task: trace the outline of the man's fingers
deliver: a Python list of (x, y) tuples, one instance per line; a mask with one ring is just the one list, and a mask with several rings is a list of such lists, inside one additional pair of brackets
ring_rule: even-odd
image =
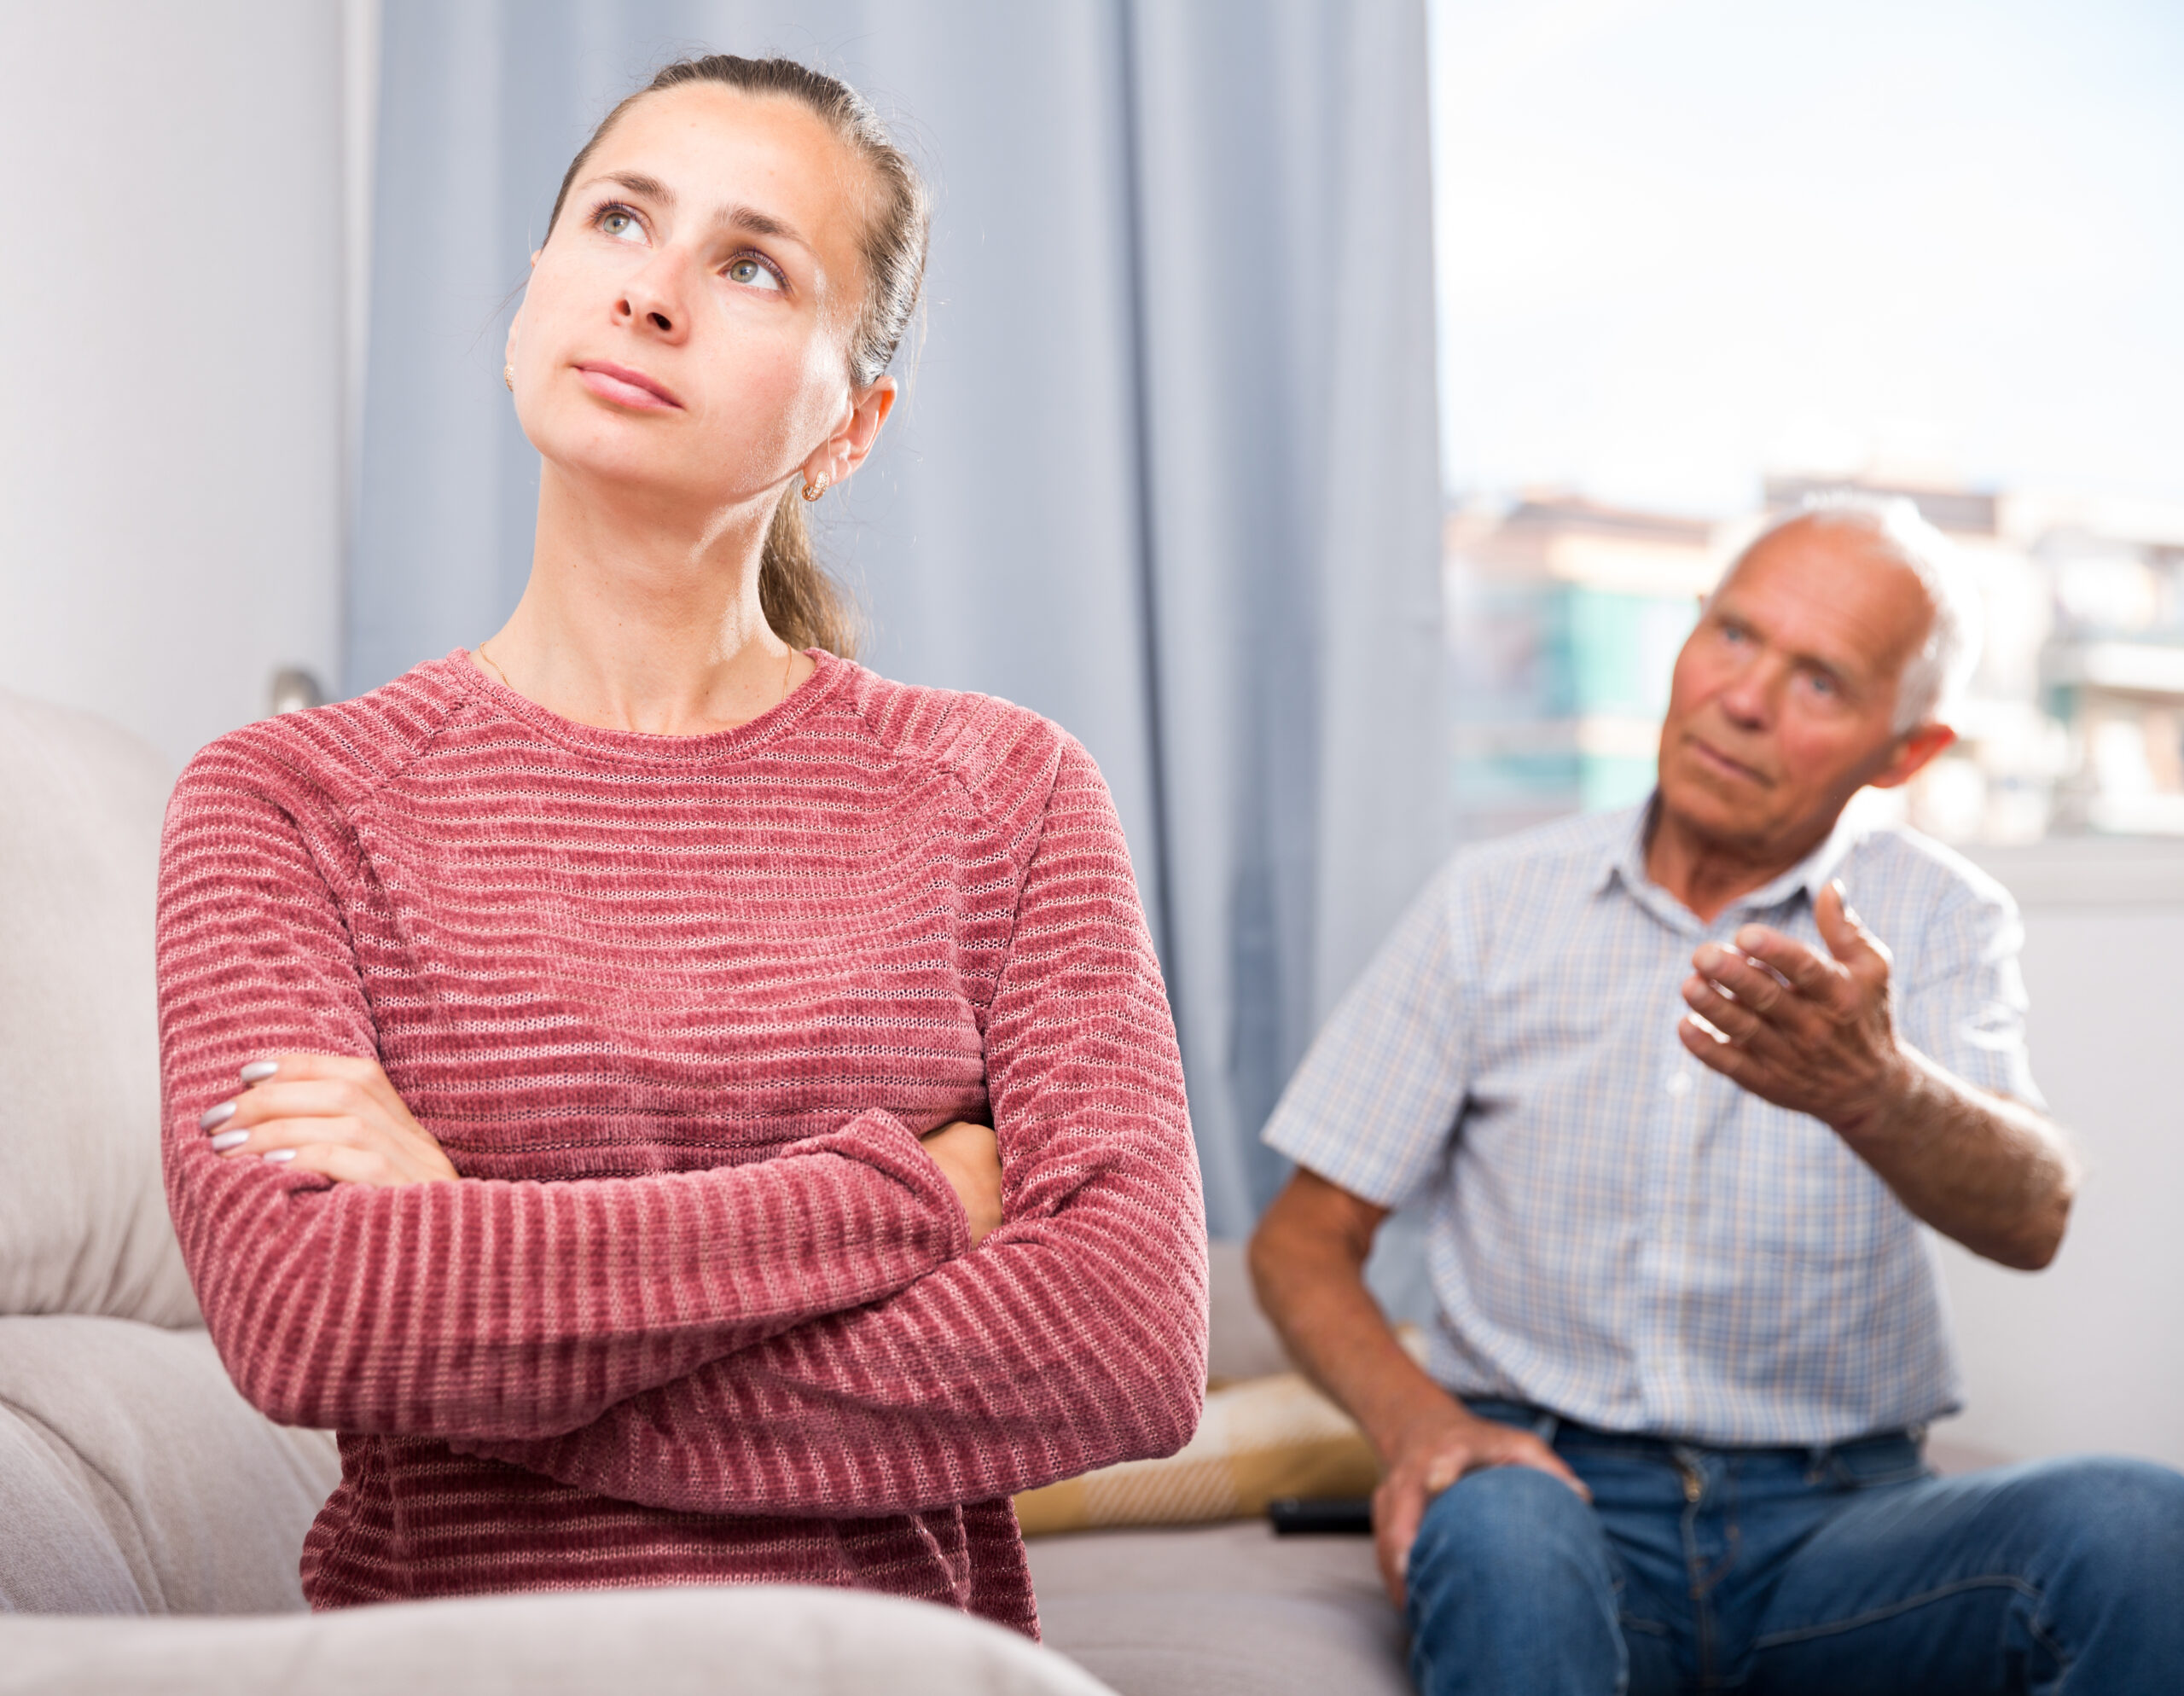
[(1537, 1454), (1517, 1462), (1542, 1472), (1563, 1482), (1589, 1503), (1593, 1500), (1589, 1489), (1576, 1473), (1551, 1449), (1542, 1444)]
[(1749, 1065), (1749, 1057), (1734, 1045), (1722, 1041), (1699, 1025), (1692, 1016), (1687, 1015), (1677, 1024), (1677, 1035), (1684, 1048), (1705, 1065), (1734, 1081), (1741, 1081), (1741, 1075)]
[(1796, 1004), (1799, 994), (1786, 984), (1782, 976), (1734, 949), (1709, 944), (1698, 950), (1693, 957), (1696, 974), (1757, 1012), (1766, 1014)]
[(1375, 1494), (1373, 1507), (1375, 1551), (1385, 1585), (1397, 1610), (1403, 1609), (1405, 1601), (1407, 1563), (1423, 1517), (1426, 1496), (1421, 1482), (1392, 1474)]
[(1373, 1512), (1376, 1552), (1385, 1586), (1398, 1608), (1403, 1606), (1408, 1559), (1429, 1502), (1459, 1480), (1478, 1459), (1460, 1442), (1397, 1464), (1374, 1496)]
[(1824, 959), (1802, 944), (1766, 926), (1749, 925), (1740, 928), (1734, 938), (1735, 947), (1786, 980), (1800, 993), (1816, 999), (1827, 999), (1842, 976), (1841, 968)]
[(1751, 1037), (1760, 1027), (1760, 1016), (1748, 1007), (1726, 998), (1716, 986), (1696, 976), (1687, 979), (1682, 987), (1682, 996), (1689, 1008), (1734, 1042)]
[(1844, 888), (1839, 880), (1832, 880), (1819, 894), (1815, 903), (1815, 919), (1822, 938), (1836, 959), (1848, 966), (1867, 950), (1867, 940), (1862, 928), (1849, 914)]
[(1512, 1430), (1507, 1443), (1498, 1443), (1479, 1456), (1477, 1465), (1521, 1466), (1548, 1474), (1568, 1485), (1587, 1501), (1591, 1501), (1590, 1490), (1552, 1448), (1531, 1432)]
[[(1779, 1008), (1772, 1017), (1762, 1017), (1741, 1002), (1723, 998), (1716, 986), (1695, 977), (1686, 980), (1681, 991), (1692, 1014), (1717, 1031), (1733, 1049), (1766, 1066), (1799, 1069), (1813, 1035), (1810, 1027), (1814, 1014), (1791, 1008)], [(1722, 1048), (1702, 1026), (1696, 1033)]]
[(1481, 1426), (1476, 1433), (1459, 1438), (1397, 1462), (1383, 1480), (1372, 1501), (1375, 1550), (1385, 1588), (1398, 1610), (1404, 1606), (1409, 1559), (1430, 1502), (1470, 1473), (1490, 1467), (1522, 1466), (1556, 1478), (1589, 1503), (1591, 1492), (1554, 1450), (1531, 1432), (1512, 1427)]
[(1885, 944), (1867, 928), (1848, 904), (1846, 892), (1839, 880), (1832, 881), (1820, 894), (1814, 905), (1816, 924), (1832, 954), (1856, 977), (1878, 976), (1884, 982), (1892, 964), (1892, 954)]

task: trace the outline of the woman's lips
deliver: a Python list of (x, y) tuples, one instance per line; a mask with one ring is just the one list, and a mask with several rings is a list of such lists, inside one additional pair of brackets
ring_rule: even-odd
[(620, 405), (642, 409), (681, 409), (681, 403), (662, 385), (641, 372), (608, 362), (595, 361), (581, 363), (575, 369), (589, 390), (600, 398)]

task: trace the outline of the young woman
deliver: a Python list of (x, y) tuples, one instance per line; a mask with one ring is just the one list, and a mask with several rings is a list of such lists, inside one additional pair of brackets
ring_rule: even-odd
[(571, 167), (508, 340), (508, 383), (543, 468), (533, 575), (502, 630), (355, 701), (258, 723), (214, 743), (183, 774), (166, 823), (160, 949), (169, 1199), (211, 1332), (242, 1391), (275, 1419), (340, 1430), (344, 1476), (303, 1551), (313, 1606), (542, 1587), (767, 1580), (867, 1587), (946, 1602), (1037, 1633), (1011, 1492), (1186, 1441), (1202, 1395), (1205, 1323), (1202, 1213), (1172, 1026), (1111, 801), (1083, 750), (1048, 723), (1002, 702), (888, 683), (843, 658), (843, 619), (804, 543), (800, 505), (843, 482), (870, 452), (896, 393), (886, 370), (920, 288), (926, 221), (916, 176), (851, 90), (788, 62), (712, 57), (676, 65), (612, 113)]

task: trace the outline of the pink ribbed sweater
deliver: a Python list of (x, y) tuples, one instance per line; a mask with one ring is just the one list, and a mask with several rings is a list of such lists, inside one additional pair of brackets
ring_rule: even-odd
[[(731, 732), (674, 739), (578, 727), (486, 679), (458, 652), (355, 701), (258, 723), (213, 743), (185, 771), (169, 808), (160, 891), (160, 956), (168, 1198), (212, 1337), (243, 1393), (275, 1419), (340, 1430), (344, 1476), (305, 1546), (304, 1583), (315, 1606), (479, 1591), (757, 1579), (866, 1587), (950, 1603), (1037, 1635), (1037, 1615), (1009, 1494), (1187, 1440), (1201, 1405), (1206, 1321), (1202, 1209), (1172, 1026), (1111, 799), (1082, 747), (1037, 716), (999, 701), (896, 685), (831, 656), (780, 708)], [(196, 1124), (250, 1060), (287, 1049), (373, 1055), (463, 1176), (462, 1182), (369, 1189), (212, 1154)], [(915, 1133), (990, 1111), (1003, 1154), (1006, 1223), (973, 1251), (960, 1207)]]

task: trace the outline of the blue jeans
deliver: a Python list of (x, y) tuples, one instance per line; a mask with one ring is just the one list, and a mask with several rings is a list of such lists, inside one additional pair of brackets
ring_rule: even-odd
[(1960, 1692), (2127, 1696), (2184, 1691), (2184, 1475), (2152, 1463), (2089, 1458), (2017, 1466), (1945, 1480), (1930, 1475), (1912, 1436), (1880, 1436), (1821, 1449), (1722, 1449), (1594, 1432), (1531, 1409), (1483, 1402), (1474, 1412), (1537, 1431), (1593, 1491), (1593, 1504), (1536, 1469), (1503, 1467), (1472, 1473), (1431, 1503), (1408, 1567), (1412, 1676), (1423, 1696), (1493, 1692), (1546, 1696), (1732, 1690), (1786, 1696), (1943, 1696)]

